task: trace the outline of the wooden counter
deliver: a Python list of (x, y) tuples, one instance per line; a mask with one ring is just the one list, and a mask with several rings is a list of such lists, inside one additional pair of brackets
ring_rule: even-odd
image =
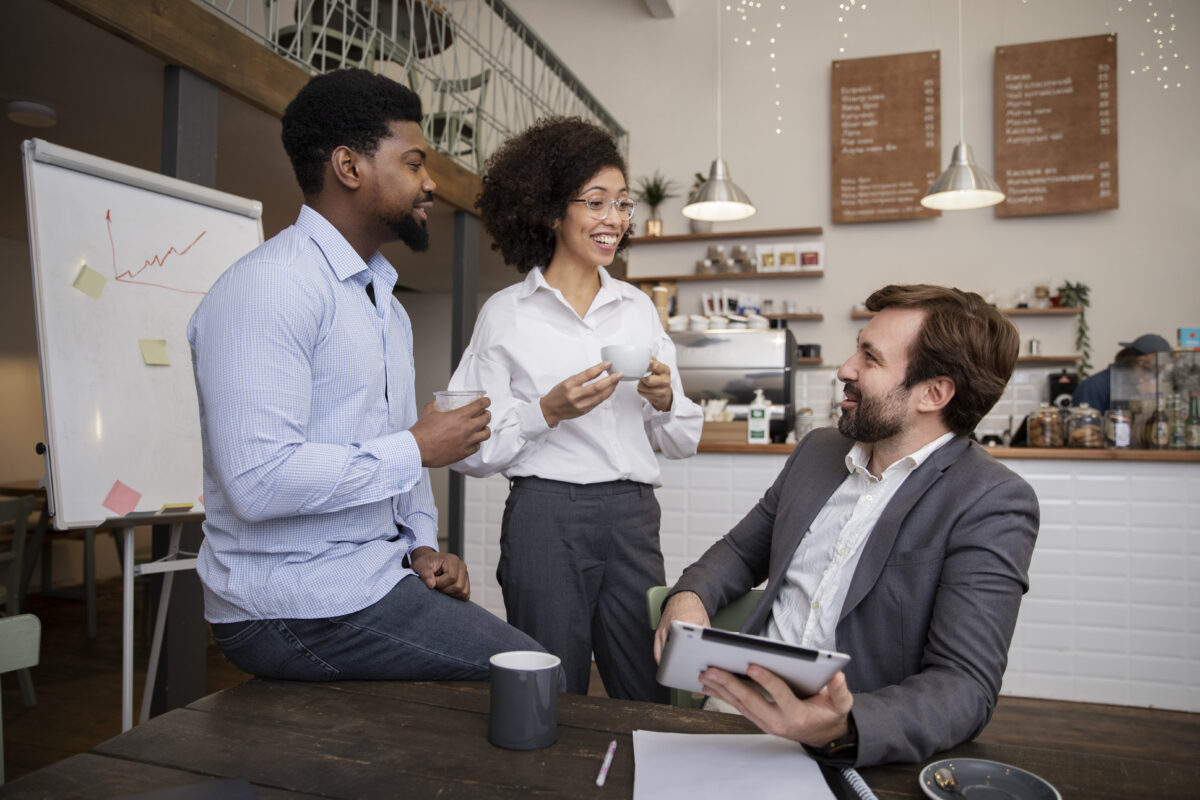
[[(1064, 460), (1160, 462), (1200, 462), (1200, 450), (1160, 450), (1128, 449), (1118, 450), (1070, 448), (988, 447), (988, 451), (997, 459)], [(707, 442), (702, 438), (699, 447), (699, 453), (733, 453), (787, 455), (791, 453), (795, 445), (783, 444), (754, 445), (737, 442)]]

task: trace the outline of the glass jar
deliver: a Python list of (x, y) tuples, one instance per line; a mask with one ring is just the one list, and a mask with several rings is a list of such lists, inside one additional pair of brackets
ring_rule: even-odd
[(1071, 409), (1067, 427), (1067, 442), (1069, 447), (1078, 448), (1102, 448), (1104, 444), (1103, 423), (1100, 411), (1085, 403)]
[(1028, 443), (1030, 447), (1063, 447), (1064, 441), (1062, 420), (1058, 408), (1048, 403), (1043, 403), (1029, 415), (1028, 424)]
[(1129, 411), (1122, 409), (1112, 409), (1107, 412), (1105, 422), (1105, 447), (1111, 449), (1126, 449), (1132, 447), (1132, 416)]

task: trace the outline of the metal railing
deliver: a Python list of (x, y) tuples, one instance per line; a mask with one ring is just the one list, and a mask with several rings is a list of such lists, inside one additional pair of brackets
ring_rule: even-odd
[(582, 116), (612, 132), (623, 151), (627, 150), (627, 132), (619, 123), (503, 0), (197, 0), (280, 54), (314, 74), (343, 67), (361, 67), (384, 74), (412, 87), (421, 97), (426, 111), (425, 134), (430, 146), (478, 174), (485, 160), (505, 139), (548, 115)]

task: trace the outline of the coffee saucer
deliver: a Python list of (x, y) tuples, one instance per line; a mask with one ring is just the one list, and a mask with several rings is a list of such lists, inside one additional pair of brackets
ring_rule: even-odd
[[(925, 794), (934, 800), (1037, 800), (1062, 800), (1060, 793), (1048, 782), (1036, 775), (1025, 770), (998, 762), (980, 759), (963, 758), (937, 761), (925, 766), (919, 776), (920, 785)], [(957, 793), (952, 789), (942, 789), (935, 780), (934, 773), (941, 768), (950, 769), (957, 781)]]

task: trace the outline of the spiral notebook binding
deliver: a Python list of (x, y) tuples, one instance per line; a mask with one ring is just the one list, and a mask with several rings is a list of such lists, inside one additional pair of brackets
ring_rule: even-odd
[(854, 768), (844, 768), (841, 772), (846, 782), (857, 795), (863, 800), (878, 800), (877, 796), (875, 795), (861, 775)]

